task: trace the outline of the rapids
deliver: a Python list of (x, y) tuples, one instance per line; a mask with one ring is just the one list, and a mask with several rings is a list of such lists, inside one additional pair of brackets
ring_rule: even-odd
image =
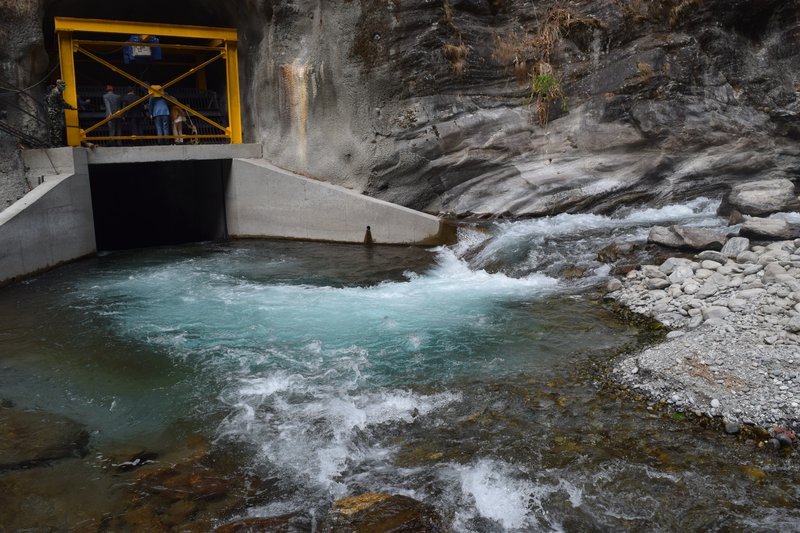
[[(192, 435), (202, 434), (226, 461), (217, 474), (265, 480), (267, 487), (237, 510), (235, 516), (269, 516), (301, 510), (318, 523), (334, 499), (364, 492), (404, 494), (434, 505), (457, 531), (562, 531), (658, 528), (775, 530), (786, 520), (800, 520), (800, 478), (796, 460), (753, 451), (753, 446), (679, 420), (665, 419), (644, 404), (625, 400), (603, 385), (598, 373), (612, 352), (634, 344), (637, 333), (597, 302), (593, 288), (607, 279), (608, 267), (595, 261), (596, 250), (617, 238), (644, 240), (651, 224), (718, 225), (715, 201), (700, 199), (685, 205), (621, 212), (614, 216), (565, 215), (464, 229), (458, 246), (435, 249), (258, 241), (211, 243), (113, 253), (70, 265), (0, 291), (0, 397), (21, 406), (63, 414), (86, 425), (91, 435), (91, 452), (68, 471), (77, 493), (57, 497), (87, 500), (109, 513), (124, 512), (125, 489), (109, 480), (105, 496), (94, 494), (113, 450), (132, 445), (162, 453)], [(0, 472), (0, 488), (17, 495), (41, 490), (55, 474), (40, 466), (37, 479), (22, 481), (15, 471)], [(11, 523), (25, 528), (54, 525), (53, 511), (43, 505)], [(87, 517), (73, 509), (58, 517), (70, 528)], [(573, 281), (558, 278), (567, 265), (585, 273)]]

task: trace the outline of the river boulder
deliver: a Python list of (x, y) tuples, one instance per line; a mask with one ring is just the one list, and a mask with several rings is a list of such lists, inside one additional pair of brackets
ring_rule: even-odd
[(734, 209), (745, 215), (762, 216), (780, 212), (794, 211), (800, 208), (800, 202), (796, 196), (794, 184), (789, 179), (775, 179), (750, 182), (735, 185), (725, 196), (720, 207), (720, 214), (728, 215)]
[(791, 227), (787, 221), (781, 219), (763, 218), (754, 217), (745, 221), (741, 226), (740, 233), (744, 236), (755, 238), (777, 240), (792, 238), (794, 233)]
[(668, 247), (695, 250), (720, 250), (727, 239), (727, 232), (705, 228), (674, 225), (668, 227), (656, 226), (651, 229), (648, 238), (648, 242), (662, 245)]

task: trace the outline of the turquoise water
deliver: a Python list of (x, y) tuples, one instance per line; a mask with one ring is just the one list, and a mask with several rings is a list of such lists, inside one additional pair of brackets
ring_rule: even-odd
[[(566, 214), (542, 220), (499, 224), (481, 231), (464, 231), (459, 246), (434, 250), (260, 241), (213, 243), (115, 253), (76, 263), (0, 291), (1, 396), (23, 407), (62, 413), (87, 425), (93, 450), (69, 475), (93, 477), (110, 450), (133, 445), (160, 452), (193, 435), (202, 434), (227, 464), (209, 467), (219, 475), (269, 480), (270, 488), (237, 509), (236, 516), (267, 516), (299, 511), (319, 518), (334, 499), (367, 491), (406, 494), (435, 505), (459, 531), (634, 529), (654, 523), (682, 525), (677, 509), (685, 506), (695, 527), (772, 528), (778, 518), (800, 518), (796, 461), (754, 454), (753, 446), (666, 419), (606, 389), (598, 373), (611, 351), (635, 340), (636, 331), (615, 319), (594, 297), (592, 287), (603, 281), (609, 269), (593, 260), (595, 251), (614, 237), (641, 238), (644, 225), (664, 220), (714, 225), (713, 201), (605, 217)], [(128, 500), (116, 473), (107, 497), (96, 503), (118, 512)], [(31, 514), (25, 528), (53, 524), (45, 508)], [(585, 276), (568, 282), (557, 277), (565, 265), (584, 268)], [(13, 474), (0, 474), (0, 487), (22, 490)], [(741, 465), (758, 466), (770, 481), (755, 481)], [(48, 483), (47, 470), (41, 469), (41, 484)]]

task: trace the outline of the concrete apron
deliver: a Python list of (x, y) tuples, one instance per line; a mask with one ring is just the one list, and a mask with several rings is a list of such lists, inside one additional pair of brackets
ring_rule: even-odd
[(0, 213), (0, 285), (97, 252), (88, 166), (95, 160), (99, 164), (195, 159), (233, 159), (225, 195), (228, 235), (234, 238), (275, 238), (350, 243), (422, 245), (427, 246), (453, 243), (456, 239), (456, 227), (434, 216), (359, 194), (344, 188), (296, 175), (260, 159), (260, 145), (230, 145), (230, 152), (219, 146), (211, 152), (198, 145), (197, 155), (183, 147), (160, 147), (156, 150), (137, 149), (138, 156), (122, 148), (114, 148), (115, 154), (78, 148), (63, 148), (27, 151), (23, 153), (31, 192)]

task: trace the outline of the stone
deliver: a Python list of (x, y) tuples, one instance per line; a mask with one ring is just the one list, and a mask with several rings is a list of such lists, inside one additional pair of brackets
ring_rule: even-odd
[[(720, 265), (725, 264), (727, 260), (727, 256), (723, 255), (721, 252), (709, 250), (706, 250), (696, 255), (696, 258), (701, 261), (709, 260), (714, 261), (720, 264)], [(703, 268), (708, 268), (707, 266)]]
[(684, 240), (675, 232), (670, 228), (659, 226), (653, 226), (649, 233), (647, 242), (673, 248), (680, 248), (684, 246)]
[(717, 294), (720, 288), (714, 283), (706, 283), (700, 287), (696, 294), (696, 298), (705, 299), (711, 297)]
[(764, 268), (764, 274), (761, 280), (765, 283), (773, 283), (778, 281), (778, 277), (787, 274), (786, 269), (777, 263), (773, 262), (768, 264)]
[(707, 228), (675, 225), (671, 227), (675, 233), (683, 239), (684, 247), (697, 250), (720, 250), (728, 238), (727, 232)]
[(727, 304), (729, 309), (735, 312), (743, 311), (748, 308), (748, 302), (746, 299), (736, 298), (729, 299)]
[(606, 286), (606, 289), (609, 293), (618, 291), (618, 290), (622, 289), (623, 285), (621, 281), (617, 278), (613, 278), (608, 281), (608, 282)]
[(743, 223), (740, 230), (740, 235), (761, 239), (788, 239), (792, 237), (793, 233), (788, 223), (784, 220), (778, 219), (756, 218), (750, 218)]
[(710, 404), (712, 408), (716, 408), (715, 409), (720, 407), (720, 401), (717, 399), (715, 398), (711, 400)]
[(736, 262), (740, 264), (755, 263), (758, 259), (758, 254), (751, 251), (746, 250), (736, 255)]
[(667, 275), (662, 272), (659, 268), (654, 265), (643, 265), (641, 268), (642, 273), (648, 278), (667, 279)]
[(671, 257), (666, 260), (659, 266), (659, 270), (668, 276), (673, 273), (676, 268), (681, 267), (688, 267), (691, 271), (691, 261), (685, 258), (681, 258)]
[(705, 321), (713, 319), (721, 319), (725, 317), (731, 313), (731, 311), (728, 307), (716, 306), (712, 306), (701, 309), (702, 314)]
[(800, 333), (800, 315), (794, 316), (790, 318), (784, 329), (792, 333)]
[(615, 241), (599, 250), (596, 257), (599, 262), (606, 263), (612, 263), (624, 257), (630, 257), (639, 247), (638, 243), (618, 241)]
[(724, 429), (727, 434), (738, 434), (740, 430), (739, 424), (734, 421), (726, 420), (724, 423)]
[(745, 237), (730, 237), (721, 250), (721, 254), (726, 257), (733, 258), (738, 258), (739, 255), (749, 249), (750, 243), (749, 239)]
[(734, 186), (723, 201), (742, 213), (746, 215), (760, 216), (780, 212), (797, 210), (800, 206), (794, 191), (794, 185), (789, 179), (772, 179), (745, 183)]
[(701, 268), (709, 270), (716, 270), (723, 265), (719, 262), (710, 260), (703, 260), (701, 263)]
[(679, 265), (669, 274), (668, 278), (671, 283), (681, 283), (688, 279), (692, 278), (694, 272), (690, 266), (686, 265)]
[(655, 290), (667, 288), (671, 285), (670, 281), (666, 279), (654, 278), (647, 278), (645, 281), (645, 287), (651, 290)]

